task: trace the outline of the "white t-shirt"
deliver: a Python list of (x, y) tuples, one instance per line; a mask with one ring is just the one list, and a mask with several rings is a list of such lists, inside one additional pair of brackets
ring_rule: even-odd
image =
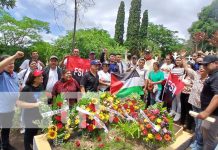
[(31, 71), (31, 69), (29, 68), (27, 69), (22, 70), (18, 73), (18, 77), (19, 83), (20, 83), (22, 88), (26, 85), (26, 82)]
[(126, 71), (126, 64), (123, 62), (118, 63), (117, 61), (117, 65), (119, 66), (119, 72), (121, 73), (125, 73)]
[(175, 64), (169, 64), (169, 65), (166, 63), (164, 63), (161, 67), (161, 69), (164, 73), (164, 78), (167, 79), (171, 70), (173, 69), (174, 65)]
[(46, 88), (46, 91), (52, 92), (52, 90), (54, 86), (54, 85), (58, 80), (57, 66), (56, 69), (52, 70), (54, 69), (50, 69), (49, 72), (48, 80)]
[(146, 78), (148, 78), (149, 72), (153, 71), (153, 63), (156, 61), (153, 59), (149, 60), (146, 60), (145, 62), (144, 69), (148, 71), (148, 73), (146, 73)]
[[(29, 67), (29, 61), (31, 60), (27, 59), (20, 65), (22, 66), (18, 67), (23, 70), (26, 69), (30, 68)], [(40, 70), (42, 70), (43, 67), (41, 66), (39, 62), (37, 64), (37, 68)]]
[(143, 69), (145, 68), (141, 69), (138, 67), (137, 66), (136, 70), (138, 73), (140, 77), (140, 81), (139, 85), (142, 86), (144, 86), (144, 82), (147, 78), (145, 77), (147, 76), (146, 73), (147, 75), (147, 70)]
[[(111, 81), (111, 77), (110, 73), (107, 72), (106, 74), (103, 70), (99, 70), (101, 71), (98, 71), (99, 80), (102, 80), (108, 83), (112, 82)], [(103, 85), (100, 84), (99, 87), (100, 90), (102, 91), (106, 90), (109, 86)]]

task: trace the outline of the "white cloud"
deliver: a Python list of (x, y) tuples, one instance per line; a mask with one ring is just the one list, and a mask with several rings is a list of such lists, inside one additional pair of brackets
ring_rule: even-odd
[[(141, 16), (142, 18), (143, 11), (147, 9), (149, 14), (149, 21), (153, 22), (156, 24), (162, 24), (168, 28), (172, 30), (179, 31), (178, 35), (183, 38), (188, 38), (189, 34), (188, 35), (187, 29), (191, 26), (192, 22), (197, 20), (197, 15), (201, 10), (205, 6), (209, 5), (213, 0), (152, 0), (142, 0)], [(28, 16), (32, 18), (37, 19), (48, 22), (51, 24), (53, 36), (63, 35), (66, 30), (73, 30), (74, 14), (74, 5), (73, 1), (69, 0), (36, 0), (24, 0), (20, 1), (17, 1), (17, 7), (11, 11), (17, 19), (23, 16)], [(80, 10), (78, 24), (78, 28), (89, 28), (93, 27), (102, 28), (108, 31), (113, 38), (114, 33), (117, 11), (120, 4), (121, 0), (95, 0), (95, 6), (90, 7), (86, 10)], [(131, 0), (125, 0), (125, 28), (127, 27), (129, 11), (131, 2)], [(53, 8), (57, 8), (56, 15), (56, 19), (55, 21), (54, 10)], [(57, 27), (56, 23), (60, 26), (61, 30), (59, 31)], [(45, 38), (51, 37), (52, 33)], [(63, 5), (60, 5), (64, 3), (62, 2), (67, 2)]]

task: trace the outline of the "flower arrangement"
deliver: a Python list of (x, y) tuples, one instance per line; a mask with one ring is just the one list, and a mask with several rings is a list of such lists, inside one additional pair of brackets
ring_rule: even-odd
[[(82, 135), (89, 135), (93, 138), (96, 138), (103, 134), (107, 133), (112, 129), (116, 129), (120, 132), (119, 135), (123, 135), (124, 139), (128, 138), (141, 140), (149, 145), (155, 145), (159, 147), (166, 146), (170, 144), (174, 140), (173, 133), (173, 123), (172, 119), (168, 114), (166, 108), (164, 108), (162, 103), (158, 103), (145, 109), (145, 105), (143, 101), (139, 99), (139, 97), (135, 95), (132, 95), (127, 98), (121, 99), (117, 98), (117, 97), (106, 92), (97, 93), (89, 93), (85, 94), (77, 104), (69, 111), (62, 111), (58, 114), (56, 114), (52, 117), (53, 123), (52, 125), (48, 127), (47, 134), (48, 139), (59, 139), (68, 140), (73, 132), (77, 132), (82, 131)], [(55, 100), (52, 107), (53, 110), (62, 109), (64, 105), (64, 101), (60, 94)], [(80, 142), (77, 141), (75, 146), (80, 147)], [(102, 148), (106, 146), (101, 143), (98, 148)], [(101, 142), (101, 137), (96, 140)], [(114, 141), (118, 141), (121, 139), (119, 138)]]
[[(173, 132), (173, 121), (171, 117), (169, 116), (167, 111), (166, 108), (163, 107), (163, 103), (156, 103), (155, 105), (147, 107), (149, 108), (145, 110), (144, 110), (141, 116), (138, 121), (139, 123), (141, 135), (141, 137), (145, 142), (151, 144), (149, 145), (154, 145), (158, 147), (165, 147), (171, 143), (172, 143), (174, 139)], [(145, 116), (147, 117), (143, 117), (143, 113)]]

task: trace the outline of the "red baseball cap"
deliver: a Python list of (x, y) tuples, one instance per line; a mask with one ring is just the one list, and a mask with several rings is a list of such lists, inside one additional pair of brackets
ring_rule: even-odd
[(33, 71), (33, 75), (34, 77), (38, 77), (38, 76), (42, 75), (43, 71), (37, 69)]

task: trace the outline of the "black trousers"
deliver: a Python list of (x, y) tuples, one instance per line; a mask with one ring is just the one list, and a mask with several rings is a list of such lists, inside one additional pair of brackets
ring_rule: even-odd
[(189, 102), (188, 104), (189, 94), (181, 93), (181, 98), (180, 96), (181, 102), (181, 123), (182, 125), (186, 125), (187, 127), (187, 129), (191, 130), (193, 127), (194, 123), (194, 119), (191, 115), (190, 117), (189, 111), (192, 110), (192, 106)]
[(36, 134), (37, 136), (38, 128), (27, 128), (25, 129), (24, 138), (24, 144), (25, 150), (32, 150), (33, 143), (33, 139)]
[(3, 148), (7, 148), (9, 144), (9, 139), (10, 129), (12, 126), (12, 122), (14, 115), (14, 111), (12, 112), (4, 113), (0, 113), (0, 120), (1, 136), (1, 140), (2, 146)]

